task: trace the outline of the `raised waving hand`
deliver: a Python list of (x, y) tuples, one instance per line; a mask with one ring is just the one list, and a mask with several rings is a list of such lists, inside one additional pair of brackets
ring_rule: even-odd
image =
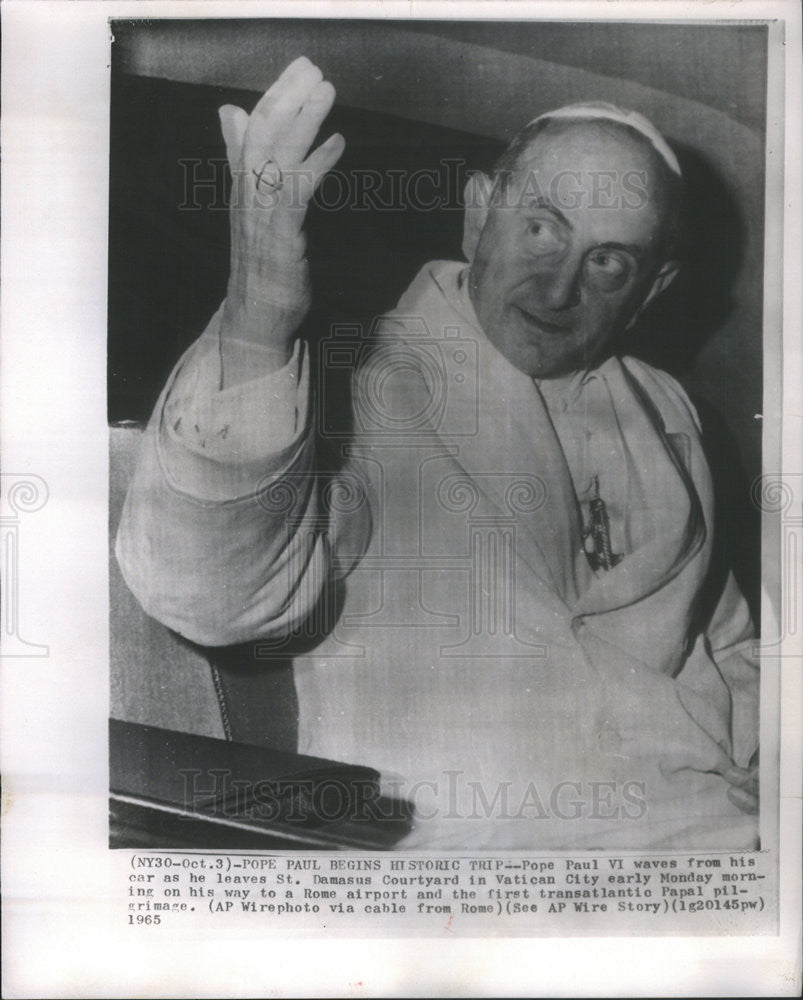
[(227, 104), (218, 111), (233, 179), (231, 206), (231, 253), (230, 272), (221, 335), (258, 343), (276, 351), (277, 367), (288, 358), (295, 332), (310, 306), (310, 287), (304, 226), (308, 204), (324, 176), (336, 164), (346, 146), (342, 135), (334, 134), (310, 153), (311, 144), (334, 102), (335, 88), (309, 60), (302, 56), (289, 65), (248, 115), (243, 109)]

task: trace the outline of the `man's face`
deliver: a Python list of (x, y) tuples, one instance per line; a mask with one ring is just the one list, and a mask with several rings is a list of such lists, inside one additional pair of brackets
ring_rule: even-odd
[(495, 190), (473, 254), (470, 275), (470, 295), (485, 334), (511, 363), (534, 378), (551, 378), (589, 367), (604, 357), (615, 335), (622, 330), (648, 295), (661, 263), (660, 244), (663, 199), (653, 155), (634, 136), (593, 123), (549, 124), (522, 153), (506, 186)]

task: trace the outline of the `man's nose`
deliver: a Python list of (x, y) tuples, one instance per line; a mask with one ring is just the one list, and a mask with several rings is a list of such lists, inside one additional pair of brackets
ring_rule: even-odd
[(552, 311), (560, 311), (575, 307), (580, 303), (581, 291), (582, 259), (572, 258), (565, 259), (557, 264), (542, 277), (542, 294), (545, 305)]

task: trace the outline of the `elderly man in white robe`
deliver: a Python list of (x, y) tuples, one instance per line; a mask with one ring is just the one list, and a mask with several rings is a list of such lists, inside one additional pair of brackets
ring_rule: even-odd
[[(491, 177), (475, 173), (466, 190), (464, 262), (426, 264), (392, 313), (379, 321), (354, 383), (354, 425), (338, 470), (325, 472), (316, 451), (317, 416), (308, 349), (296, 336), (311, 299), (303, 227), (307, 204), (346, 145), (338, 134), (308, 152), (334, 100), (334, 88), (306, 58), (290, 64), (251, 113), (227, 105), (219, 112), (233, 178), (231, 269), (226, 299), (202, 336), (179, 362), (156, 406), (124, 512), (116, 550), (127, 582), (147, 612), (181, 635), (210, 647), (263, 639), (262, 650), (286, 650), (303, 633), (293, 665), (299, 709), (299, 752), (376, 767), (387, 789), (415, 805), (415, 825), (400, 847), (448, 849), (749, 848), (757, 845), (758, 670), (750, 655), (753, 626), (732, 576), (712, 601), (704, 599), (711, 566), (714, 497), (694, 409), (672, 377), (616, 352), (616, 338), (671, 280), (682, 183), (675, 154), (646, 118), (608, 105), (574, 105), (540, 116), (517, 137)], [(217, 688), (230, 715), (250, 696), (229, 677), (217, 675)], [(272, 724), (258, 712), (258, 679), (249, 710), (255, 726)]]

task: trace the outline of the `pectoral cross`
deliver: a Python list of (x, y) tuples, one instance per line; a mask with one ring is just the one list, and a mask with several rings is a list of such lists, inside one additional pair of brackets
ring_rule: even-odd
[(593, 481), (593, 495), (589, 502), (589, 521), (583, 532), (585, 543), (586, 556), (593, 570), (610, 570), (622, 560), (623, 554), (612, 553), (610, 537), (610, 524), (609, 517), (605, 503), (599, 494), (599, 476), (594, 476)]

